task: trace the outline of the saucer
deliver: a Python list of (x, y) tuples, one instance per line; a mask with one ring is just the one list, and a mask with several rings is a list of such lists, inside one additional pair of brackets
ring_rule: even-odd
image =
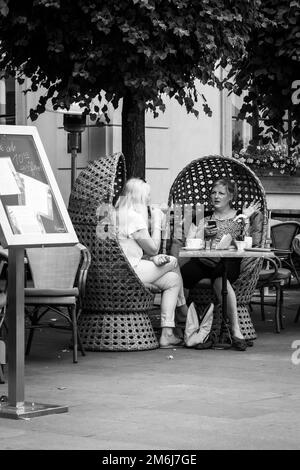
[(255, 252), (272, 252), (272, 249), (268, 248), (264, 248), (256, 247), (258, 248), (252, 247), (254, 248), (244, 248), (244, 251)]
[(181, 248), (184, 250), (193, 251), (200, 251), (204, 250), (204, 247), (201, 248), (187, 247), (186, 246)]

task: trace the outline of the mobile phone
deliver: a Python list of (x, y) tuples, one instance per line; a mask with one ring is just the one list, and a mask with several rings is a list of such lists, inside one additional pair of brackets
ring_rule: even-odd
[(216, 221), (212, 220), (208, 220), (207, 223), (208, 226), (212, 228), (215, 227), (216, 227)]

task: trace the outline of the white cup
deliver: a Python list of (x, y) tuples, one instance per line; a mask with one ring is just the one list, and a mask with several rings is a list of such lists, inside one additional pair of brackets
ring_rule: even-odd
[(237, 240), (235, 241), (238, 251), (242, 251), (244, 250), (246, 246), (245, 245), (245, 241), (241, 240)]
[(245, 244), (245, 248), (252, 248), (252, 244), (253, 242), (252, 237), (248, 236), (247, 235), (244, 239)]
[(200, 238), (188, 238), (190, 239), (186, 239), (186, 247), (189, 248), (198, 249), (202, 249), (204, 246), (204, 240), (203, 240)]

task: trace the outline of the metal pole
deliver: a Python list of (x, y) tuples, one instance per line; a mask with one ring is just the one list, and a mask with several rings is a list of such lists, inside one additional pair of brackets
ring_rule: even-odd
[(24, 406), (24, 248), (22, 247), (9, 248), (8, 286), (8, 355), (9, 359), (8, 366), (8, 401), (9, 405), (14, 407), (19, 408)]
[(74, 185), (77, 175), (77, 152), (79, 148), (79, 142), (80, 136), (79, 132), (70, 132), (70, 136), (71, 156), (71, 190), (73, 189)]
[(24, 353), (25, 339), (24, 288), (24, 247), (11, 247), (9, 251), (8, 276), (8, 328), (9, 332), (8, 337), (8, 401), (0, 404), (0, 417), (7, 418), (18, 419), (26, 417), (33, 417), (48, 414), (68, 412), (68, 407), (66, 406), (25, 402), (25, 381), (24, 377), (25, 365)]
[(71, 190), (73, 189), (76, 178), (77, 164), (76, 166), (77, 152), (76, 148), (72, 148), (71, 155)]

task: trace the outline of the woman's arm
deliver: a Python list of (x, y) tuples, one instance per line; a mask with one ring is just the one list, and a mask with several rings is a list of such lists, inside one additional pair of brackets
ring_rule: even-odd
[[(144, 253), (150, 256), (155, 256), (158, 252), (160, 248), (160, 239), (158, 244), (158, 228), (155, 232), (151, 237), (148, 230), (147, 229), (143, 229), (133, 233), (132, 236), (139, 245), (143, 250)], [(155, 239), (153, 239), (152, 236), (155, 235)]]
[(263, 214), (260, 212), (253, 214), (250, 218), (249, 234), (252, 238), (252, 245), (253, 247), (257, 247), (261, 246), (261, 242), (263, 229)]
[(257, 229), (253, 229), (253, 221), (256, 221), (258, 214), (260, 214), (260, 201), (254, 201), (249, 204), (245, 203), (243, 207), (241, 213), (239, 210), (237, 215), (234, 220), (243, 219), (244, 223), (244, 227), (243, 231), (245, 236), (252, 236), (253, 240), (253, 246), (259, 246), (260, 242), (259, 237), (261, 240), (261, 228), (260, 226), (257, 233)]
[(151, 236), (147, 229), (142, 229), (132, 233), (132, 236), (140, 246), (143, 249), (144, 253), (150, 256), (155, 256), (159, 251), (161, 243), (161, 230), (162, 218), (163, 214), (159, 209), (155, 208), (151, 212)]

